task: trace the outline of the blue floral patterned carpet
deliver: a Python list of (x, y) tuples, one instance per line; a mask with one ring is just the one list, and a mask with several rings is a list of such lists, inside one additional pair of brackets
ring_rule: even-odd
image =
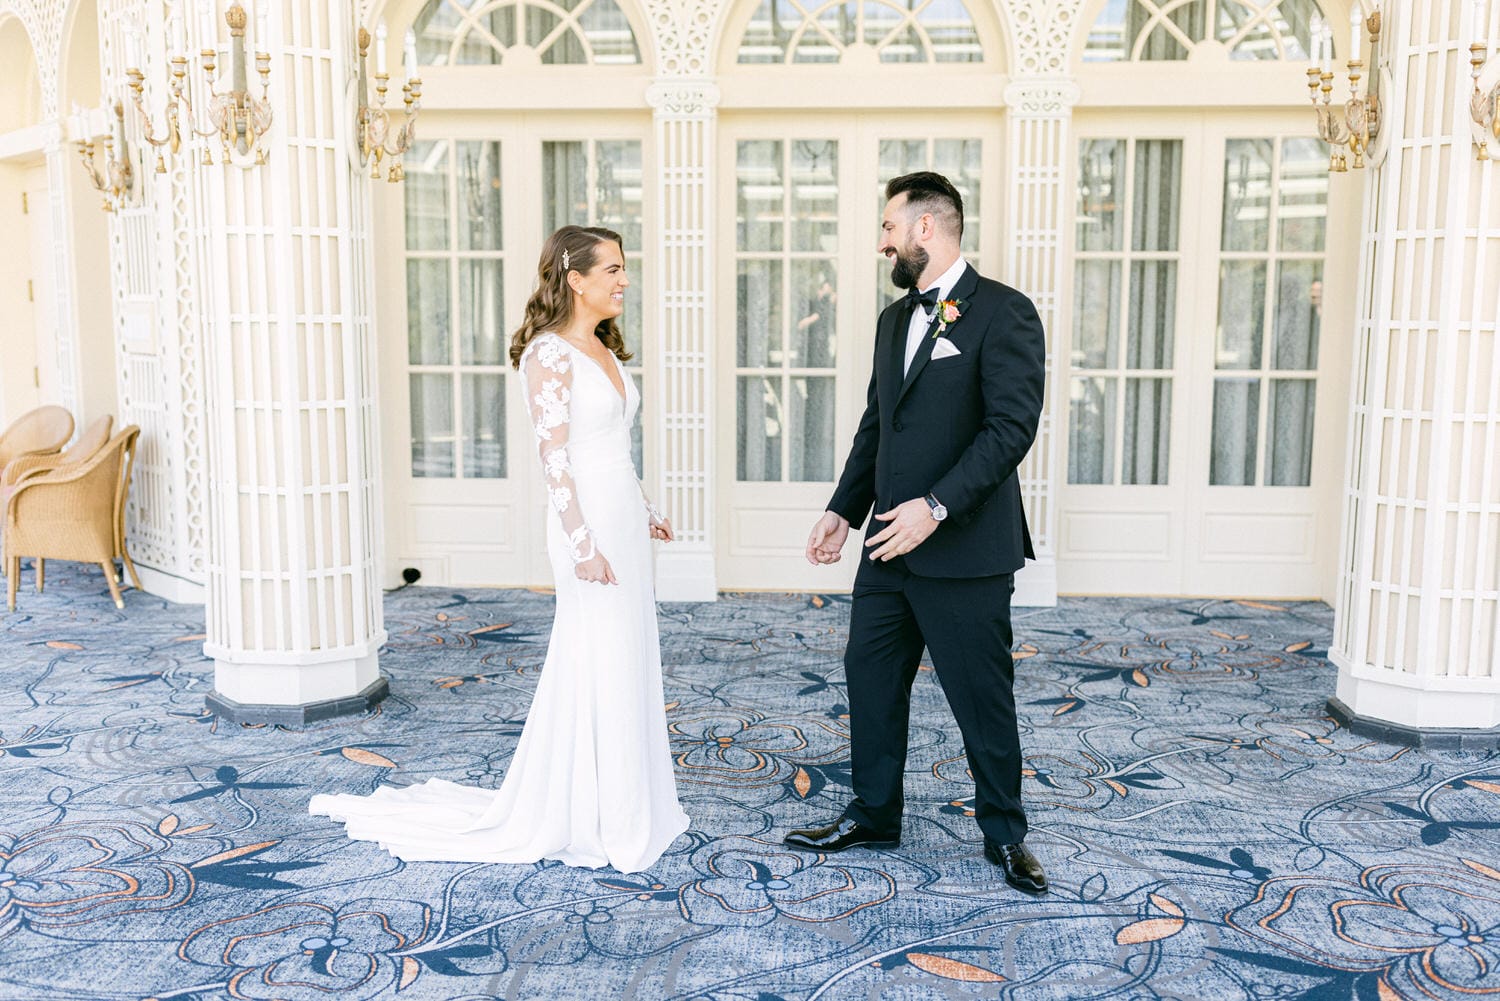
[(730, 595), (716, 604), (662, 606), (668, 711), (681, 793), (694, 825), (646, 875), (538, 866), (402, 864), (304, 811), (309, 794), (444, 777), (491, 787), (501, 781), (542, 662), (552, 600), (545, 593), (411, 588), (387, 598), (389, 700), (376, 712), (297, 730), (222, 725), (202, 709), (212, 674), (201, 654), (202, 611), (130, 591), (117, 614), (95, 574), (58, 565), (45, 596), (23, 591), (20, 611), (0, 619), (0, 998), (26, 999), (710, 999), (716, 1001), (973, 998), (1060, 999), (1453, 999), (1500, 994), (1500, 759), (1480, 753), (1424, 753), (1371, 742), (1336, 728), (1322, 709), (1335, 677), (1324, 657), (1332, 616), (1324, 605), (1109, 599), (1065, 600), (1059, 608), (1018, 612), (1018, 676), (1032, 845), (1052, 875), (1052, 895), (1036, 901), (1007, 888), (981, 854), (962, 749), (933, 672), (920, 673), (914, 696), (906, 824), (900, 849), (817, 857), (782, 850), (782, 831), (836, 814), (848, 796), (846, 697), (839, 663), (849, 615), (846, 596)]

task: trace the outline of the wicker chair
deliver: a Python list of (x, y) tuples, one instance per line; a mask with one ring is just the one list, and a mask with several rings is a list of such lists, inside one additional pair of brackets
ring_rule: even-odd
[(93, 562), (104, 569), (109, 589), (117, 607), (124, 608), (112, 560), (121, 557), (137, 590), (141, 586), (124, 541), (124, 513), (139, 426), (126, 426), (88, 459), (67, 468), (51, 470), (21, 481), (6, 502), (3, 514), (8, 608), (14, 611), (22, 557), (34, 559), (37, 591), (43, 590), (46, 558)]
[(72, 466), (91, 458), (96, 451), (110, 440), (113, 418), (107, 415), (97, 419), (84, 429), (70, 447), (58, 452), (45, 454), (31, 453), (14, 459), (0, 470), (0, 507), (17, 484), (28, 477), (56, 469)]
[(23, 456), (52, 454), (58, 452), (73, 434), (75, 420), (65, 408), (49, 404), (25, 413), (0, 435), (0, 474), (14, 460)]

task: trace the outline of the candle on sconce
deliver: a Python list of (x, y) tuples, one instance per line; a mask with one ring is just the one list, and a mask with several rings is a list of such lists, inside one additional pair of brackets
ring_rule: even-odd
[(1322, 21), (1321, 17), (1314, 15), (1310, 22), (1310, 61), (1313, 66), (1317, 67), (1321, 63), (1322, 43)]
[(1350, 12), (1350, 39), (1349, 62), (1360, 60), (1361, 38), (1363, 26), (1362, 12), (1359, 3), (1355, 3)]
[(408, 29), (405, 34), (404, 41), (405, 74), (407, 79), (419, 78), (416, 49), (416, 38), (414, 30)]
[(1332, 70), (1332, 31), (1331, 24), (1325, 22), (1322, 33), (1323, 45), (1322, 43), (1321, 73), (1330, 74)]
[(172, 48), (172, 55), (178, 55), (184, 53), (186, 49), (186, 37), (184, 21), (180, 9), (174, 8), (168, 19), (168, 32)]
[(1476, 43), (1487, 46), (1488, 40), (1488, 32), (1484, 22), (1485, 4), (1484, 0), (1474, 0), (1473, 5), (1474, 27), (1474, 37)]
[(376, 74), (381, 75), (387, 74), (386, 43), (388, 33), (386, 25), (383, 19), (377, 25), (375, 34), (376, 44)]
[(215, 0), (200, 0), (199, 5), (200, 29), (200, 49), (215, 49), (217, 44), (217, 34), (215, 22)]
[(256, 50), (264, 52), (268, 50), (268, 17), (266, 0), (255, 0), (254, 5), (255, 27), (255, 37), (254, 41)]

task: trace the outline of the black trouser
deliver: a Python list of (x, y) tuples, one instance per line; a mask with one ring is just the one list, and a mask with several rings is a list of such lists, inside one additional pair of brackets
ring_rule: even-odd
[(1014, 586), (1012, 574), (978, 578), (924, 578), (908, 573), (900, 556), (887, 563), (862, 565), (855, 583), (849, 640), (845, 656), (851, 719), (852, 784), (855, 796), (845, 815), (893, 838), (900, 835), (911, 689), (925, 644), (962, 736), (976, 788), (975, 815), (980, 829), (992, 840), (1007, 844), (1022, 841), (1028, 828), (1021, 800), (1021, 758), (1014, 700), (1010, 601)]

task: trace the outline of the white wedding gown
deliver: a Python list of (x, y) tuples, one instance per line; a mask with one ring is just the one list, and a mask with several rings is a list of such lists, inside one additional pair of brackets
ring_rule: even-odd
[[(629, 433), (640, 399), (624, 368), (610, 356), (627, 391), (623, 398), (596, 362), (551, 333), (534, 338), (521, 359), (520, 375), (537, 437), (551, 503), (547, 518), (548, 548), (556, 585), (555, 617), (543, 671), (519, 742), (499, 790), (469, 787), (438, 779), (407, 787), (383, 786), (370, 795), (314, 795), (308, 810), (344, 822), (349, 838), (374, 842), (403, 860), (528, 863), (548, 858), (583, 867), (612, 866), (622, 873), (648, 869), (690, 823), (678, 801), (666, 729), (648, 519), (660, 519), (642, 491), (632, 465)], [(586, 583), (575, 576), (574, 566), (598, 550), (608, 559), (619, 584)]]

